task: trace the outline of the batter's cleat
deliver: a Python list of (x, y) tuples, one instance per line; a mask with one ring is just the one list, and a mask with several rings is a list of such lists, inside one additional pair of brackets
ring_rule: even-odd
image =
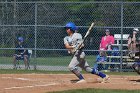
[(107, 74), (106, 77), (103, 78), (101, 83), (107, 83), (109, 79), (109, 76)]
[(77, 83), (86, 83), (86, 80), (82, 79), (76, 82)]

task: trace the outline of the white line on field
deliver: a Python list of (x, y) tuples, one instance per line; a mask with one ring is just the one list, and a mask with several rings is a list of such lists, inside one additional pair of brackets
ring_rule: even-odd
[(138, 85), (140, 84), (140, 83), (136, 82), (131, 84)]
[(127, 78), (123, 77), (125, 78), (121, 78), (117, 77), (119, 78), (115, 77), (110, 77), (110, 79), (129, 79)]
[(6, 79), (13, 78), (11, 77), (2, 77), (0, 78)]
[(28, 88), (35, 87), (33, 86), (25, 86), (21, 87), (14, 87), (4, 88), (5, 90), (16, 89)]
[(26, 81), (34, 81), (28, 78), (20, 78), (8, 77), (2, 77), (0, 78), (7, 79), (13, 79)]
[(48, 86), (58, 85), (58, 83), (49, 83), (51, 84), (38, 85), (26, 86), (18, 87), (14, 87), (4, 88), (5, 90), (16, 89), (31, 88), (34, 87), (38, 87), (45, 86), (43, 87)]
[(21, 74), (24, 75), (29, 76), (36, 75), (40, 75), (38, 76), (43, 75), (75, 75), (73, 74), (48, 74), (50, 73), (46, 74), (42, 74), (33, 73), (29, 74)]
[(52, 84), (48, 84), (40, 85), (33, 85), (36, 86), (49, 86), (56, 85), (60, 85), (57, 83), (50, 83)]
[(26, 81), (33, 81), (31, 79), (25, 78), (14, 78), (14, 79)]

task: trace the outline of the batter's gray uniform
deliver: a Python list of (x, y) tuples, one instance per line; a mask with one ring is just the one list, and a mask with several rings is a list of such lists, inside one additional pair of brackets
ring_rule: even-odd
[[(72, 72), (75, 68), (76, 70), (78, 65), (80, 67), (83, 69), (88, 72), (92, 72), (92, 70), (89, 66), (88, 64), (85, 60), (85, 53), (81, 50), (83, 49), (76, 51), (74, 50), (76, 49), (69, 49), (68, 52), (69, 53), (73, 55), (73, 57), (68, 67)], [(82, 42), (83, 38), (82, 40), (82, 35), (79, 33), (75, 33), (71, 36), (66, 36), (64, 39), (64, 44), (68, 43), (70, 45), (75, 47), (79, 47), (77, 46)]]
[(76, 26), (73, 22), (70, 22), (66, 24), (65, 28), (67, 32), (67, 34), (70, 36), (66, 36), (64, 39), (64, 42), (65, 46), (68, 50), (69, 53), (73, 55), (73, 57), (69, 65), (69, 67), (70, 71), (74, 73), (79, 79), (80, 80), (79, 82), (85, 81), (84, 80), (84, 78), (80, 72), (77, 68), (77, 66), (81, 67), (83, 69), (88, 72), (92, 74), (95, 74), (103, 78), (107, 77), (106, 76), (104, 73), (98, 72), (98, 70), (90, 68), (88, 64), (85, 60), (85, 54), (82, 50), (82, 48), (78, 50), (77, 49), (81, 43), (83, 39), (82, 40), (82, 35), (79, 33), (73, 33), (76, 29), (77, 31)]

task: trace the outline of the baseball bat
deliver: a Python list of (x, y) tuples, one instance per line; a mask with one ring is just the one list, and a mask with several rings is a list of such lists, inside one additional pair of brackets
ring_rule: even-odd
[(84, 42), (87, 37), (90, 33), (91, 32), (94, 25), (94, 21), (89, 28), (87, 32), (84, 37), (83, 42)]
[(87, 31), (84, 37), (82, 43), (81, 41), (81, 45), (80, 43), (78, 47), (77, 50), (80, 49), (81, 46), (84, 42), (92, 30), (92, 28), (93, 28), (95, 23), (93, 22)]

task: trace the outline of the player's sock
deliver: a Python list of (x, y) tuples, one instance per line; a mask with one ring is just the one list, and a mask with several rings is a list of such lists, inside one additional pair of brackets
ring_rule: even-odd
[(80, 80), (84, 79), (83, 75), (80, 73), (81, 72), (76, 69), (72, 70), (72, 71)]
[(80, 80), (84, 79), (83, 75), (81, 74), (78, 76), (77, 76)]
[(94, 74), (95, 74), (103, 78), (107, 76), (103, 73), (101, 71), (100, 73), (97, 69), (93, 69), (91, 73)]
[(103, 73), (101, 72), (99, 72), (98, 76), (102, 77), (103, 78), (107, 76)]

